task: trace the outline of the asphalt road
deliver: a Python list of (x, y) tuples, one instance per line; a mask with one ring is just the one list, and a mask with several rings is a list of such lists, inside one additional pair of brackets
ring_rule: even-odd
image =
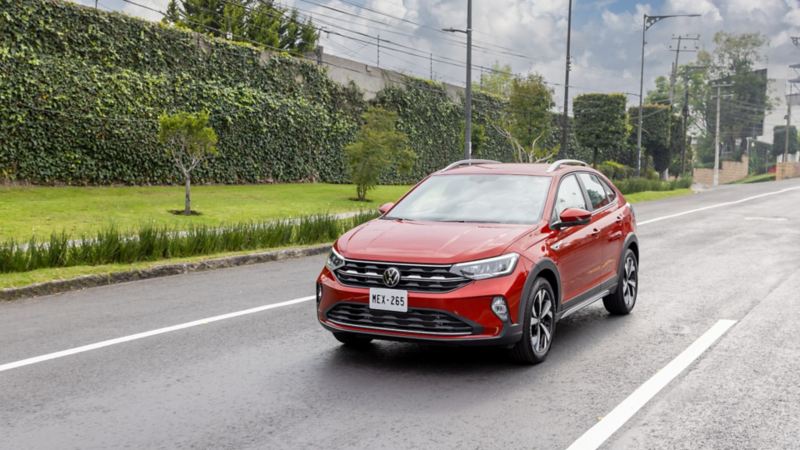
[[(138, 448), (393, 448), (566, 448), (723, 318), (738, 321), (725, 334), (635, 413), (604, 445), (609, 448), (800, 448), (800, 180), (784, 182), (722, 187), (714, 191), (636, 206), (641, 247), (640, 297), (632, 315), (622, 318), (610, 317), (598, 303), (560, 322), (549, 360), (535, 367), (514, 366), (500, 350), (439, 348), (397, 343), (378, 343), (364, 352), (343, 348), (315, 322), (312, 301), (302, 301), (0, 371), (0, 449)], [(325, 258), (314, 257), (130, 283), (0, 304), (0, 365), (67, 349), (246, 309), (313, 295), (313, 279)], [(783, 189), (793, 190), (708, 209), (701, 209)]]

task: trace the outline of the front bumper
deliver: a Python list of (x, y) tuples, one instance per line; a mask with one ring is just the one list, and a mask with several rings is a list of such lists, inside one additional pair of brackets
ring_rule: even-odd
[[(451, 334), (403, 330), (391, 327), (346, 324), (332, 319), (328, 314), (333, 308), (343, 303), (354, 305), (369, 305), (369, 289), (344, 285), (325, 267), (316, 281), (321, 288), (321, 295), (318, 299), (317, 314), (320, 324), (329, 331), (339, 333), (352, 333), (383, 340), (463, 345), (492, 345), (507, 346), (515, 343), (522, 337), (522, 329), (518, 318), (519, 303), (529, 268), (529, 264), (521, 258), (515, 271), (509, 275), (492, 279), (471, 282), (463, 287), (444, 293), (408, 291), (408, 309), (441, 312), (458, 319), (471, 326), (472, 331), (467, 333)], [(509, 320), (503, 321), (491, 311), (491, 300), (497, 296), (503, 296), (506, 300), (509, 311)]]

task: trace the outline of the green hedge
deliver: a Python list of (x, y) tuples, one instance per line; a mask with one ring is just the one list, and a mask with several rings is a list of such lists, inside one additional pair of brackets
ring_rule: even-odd
[(220, 156), (197, 169), (196, 181), (227, 183), (310, 180), (344, 181), (341, 147), (353, 137), (363, 102), (349, 90), (331, 81), (317, 66), (283, 55), (264, 56), (258, 49), (218, 41), (173, 28), (56, 1), (40, 0), (0, 0), (0, 100), (4, 112), (0, 118), (0, 174), (8, 178), (43, 183), (105, 184), (110, 183), (167, 183), (176, 181), (177, 174), (156, 140), (157, 115), (163, 111), (208, 109), (211, 113), (213, 125), (220, 137)]
[[(163, 111), (207, 109), (219, 138), (219, 155), (198, 168), (193, 177), (198, 183), (244, 183), (302, 181), (348, 182), (342, 148), (353, 139), (366, 104), (356, 88), (335, 84), (319, 66), (286, 55), (265, 53), (251, 46), (232, 43), (114, 13), (108, 13), (56, 0), (0, 0), (0, 138), (0, 178), (48, 184), (150, 184), (175, 183), (179, 176), (156, 139), (157, 117)], [(407, 86), (387, 88), (376, 101), (400, 112), (401, 124), (419, 158), (413, 173), (407, 177), (385, 176), (384, 183), (411, 183), (462, 155), (462, 102), (448, 98), (442, 85), (411, 79)], [(514, 155), (488, 126), (485, 156), (510, 161)], [(478, 126), (501, 110), (502, 102), (476, 97), (475, 121)]]
[(615, 186), (624, 194), (629, 194), (647, 191), (665, 191), (679, 189), (683, 189), (691, 187), (692, 182), (692, 178), (683, 178), (667, 181), (662, 181), (657, 179), (639, 178), (631, 178), (629, 179), (614, 181)]

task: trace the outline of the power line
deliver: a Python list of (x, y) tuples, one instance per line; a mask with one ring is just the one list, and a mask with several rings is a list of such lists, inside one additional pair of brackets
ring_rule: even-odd
[[(409, 38), (418, 38), (419, 36), (389, 28), (387, 23), (345, 11), (334, 10), (342, 14), (372, 23), (383, 25), (380, 29), (376, 27), (379, 31)], [(332, 20), (343, 22), (351, 23), (352, 21), (346, 18), (323, 14), (317, 11), (312, 11), (295, 6), (294, 8), (305, 13), (304, 15), (318, 23), (326, 23), (318, 17), (323, 17)], [(501, 54), (529, 60), (533, 59), (525, 55), (502, 49), (498, 50), (489, 48), (479, 45), (473, 45), (473, 48), (484, 54), (491, 55)], [(463, 48), (467, 45), (464, 42), (456, 39), (451, 39), (439, 36), (434, 38), (445, 43)], [(342, 25), (327, 23), (330, 26), (344, 28)], [(332, 8), (319, 5), (330, 10)]]
[[(374, 9), (348, 0), (339, 0), (343, 3), (383, 16), (419, 27), (432, 30), (439, 33), (446, 33), (442, 30), (432, 26), (416, 22), (406, 18), (396, 16), (383, 12)], [(377, 20), (364, 17), (357, 14), (335, 8), (310, 0), (299, 0), (301, 1), (345, 14), (362, 18), (371, 21), (375, 21)], [(492, 46), (505, 51), (509, 52), (515, 56), (531, 59), (529, 56), (517, 53), (513, 49), (488, 42), (475, 40), (475, 43)], [(385, 24), (385, 22), (378, 22), (379, 23)], [(476, 47), (474, 43), (472, 47)]]

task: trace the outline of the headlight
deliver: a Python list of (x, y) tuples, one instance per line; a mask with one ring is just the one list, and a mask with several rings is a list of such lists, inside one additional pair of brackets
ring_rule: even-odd
[(502, 256), (472, 262), (456, 264), (449, 270), (454, 274), (474, 280), (478, 280), (502, 276), (511, 273), (514, 269), (518, 260), (519, 255), (515, 253), (510, 253)]
[(341, 267), (345, 264), (345, 259), (340, 255), (331, 247), (331, 251), (326, 262), (326, 266), (332, 271), (337, 269)]

